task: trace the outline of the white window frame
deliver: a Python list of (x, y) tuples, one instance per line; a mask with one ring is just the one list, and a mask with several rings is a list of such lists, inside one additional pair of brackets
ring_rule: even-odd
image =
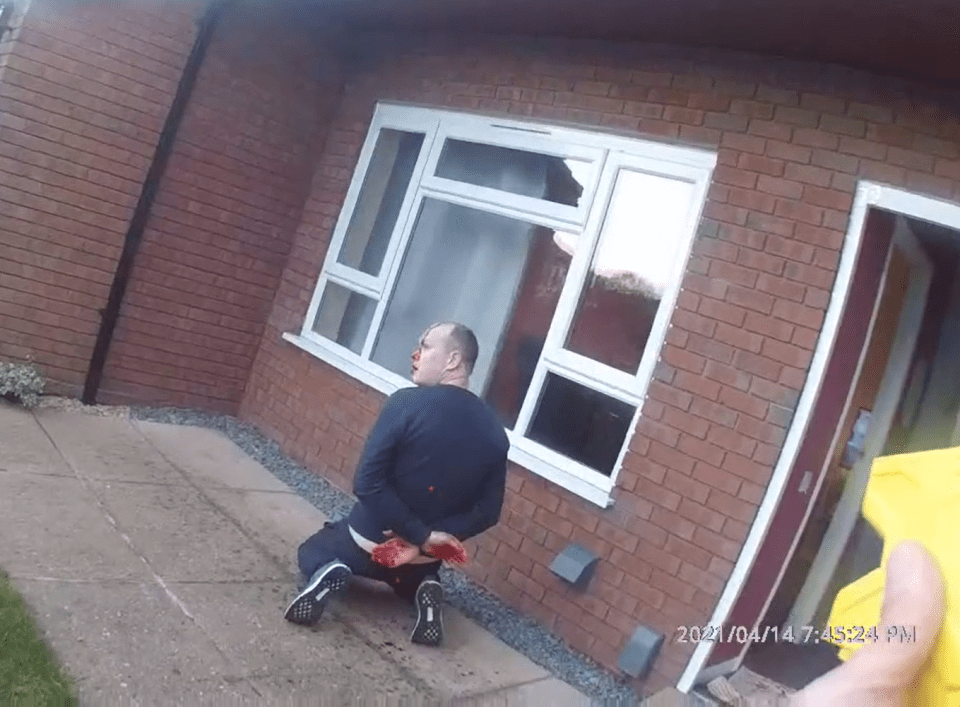
[[(376, 110), (299, 334), (285, 333), (282, 338), (386, 395), (414, 384), (371, 361), (370, 357), (421, 205), (426, 198), (433, 198), (535, 223), (577, 236), (577, 244), (548, 333), (514, 429), (509, 431), (510, 460), (603, 508), (612, 505), (611, 494), (641, 414), (650, 380), (664, 342), (716, 162), (716, 153), (690, 147), (671, 145), (563, 127), (380, 102)], [(635, 376), (563, 348), (591, 267), (617, 177), (621, 170), (638, 171), (688, 182), (693, 188), (673, 268)], [(606, 476), (525, 437), (547, 375), (551, 372), (635, 406), (636, 412), (611, 475)], [(584, 188), (578, 207), (572, 207), (434, 176), (445, 139), (458, 139), (593, 162), (593, 181)], [(351, 221), (379, 134), (383, 128), (424, 133), (425, 137), (379, 273), (371, 276), (336, 262)], [(312, 328), (326, 283), (333, 282), (379, 301), (360, 355), (313, 332)], [(418, 332), (411, 333), (411, 350)]]

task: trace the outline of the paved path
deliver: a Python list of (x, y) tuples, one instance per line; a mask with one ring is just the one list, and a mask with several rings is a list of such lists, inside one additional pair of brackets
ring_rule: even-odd
[(294, 589), (296, 546), (326, 520), (322, 514), (217, 431), (48, 409), (30, 413), (0, 401), (0, 563), (33, 611), (44, 636), (77, 681), (82, 704), (395, 704), (417, 695), (461, 705), (587, 705), (587, 698), (449, 607), (445, 612), (446, 644), (438, 650), (409, 644), (414, 615), (385, 586), (362, 582), (341, 601), (330, 606), (319, 626), (304, 630), (281, 618)]

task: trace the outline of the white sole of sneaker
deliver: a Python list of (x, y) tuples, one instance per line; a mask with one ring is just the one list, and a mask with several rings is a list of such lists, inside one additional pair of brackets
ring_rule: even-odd
[(320, 619), (330, 594), (344, 589), (351, 574), (349, 567), (342, 563), (336, 562), (325, 567), (316, 573), (308, 585), (288, 606), (283, 617), (290, 622), (302, 625), (311, 625)]
[(422, 583), (416, 593), (417, 621), (410, 638), (413, 643), (430, 646), (439, 646), (443, 639), (443, 627), (441, 607), (442, 601), (442, 588), (439, 582), (430, 580)]

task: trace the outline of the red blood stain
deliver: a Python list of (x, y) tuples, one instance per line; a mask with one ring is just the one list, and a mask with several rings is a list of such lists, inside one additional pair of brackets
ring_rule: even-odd
[(447, 542), (433, 548), (430, 554), (436, 558), (460, 564), (465, 564), (467, 560), (467, 554), (465, 548), (457, 542)]

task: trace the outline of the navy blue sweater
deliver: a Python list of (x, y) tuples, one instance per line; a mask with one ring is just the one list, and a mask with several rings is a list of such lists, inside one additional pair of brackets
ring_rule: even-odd
[(354, 492), (358, 499), (348, 518), (348, 523), (359, 535), (376, 542), (384, 541), (383, 532), (387, 530), (419, 546), (427, 539), (431, 531), (444, 531), (462, 540), (476, 535), (498, 523), (503, 501), (509, 440), (500, 421), (490, 407), (467, 389), (449, 385), (401, 389), (388, 398), (369, 436), (355, 477)]

